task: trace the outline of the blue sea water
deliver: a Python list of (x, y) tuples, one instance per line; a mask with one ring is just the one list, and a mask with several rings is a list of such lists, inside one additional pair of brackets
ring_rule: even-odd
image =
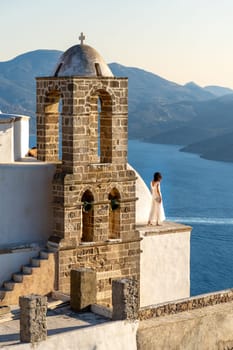
[(197, 155), (178, 151), (181, 146), (166, 145), (145, 143), (138, 141), (129, 141), (129, 149), (128, 158), (129, 162), (140, 174), (148, 186), (155, 171), (160, 171), (163, 176), (161, 186), (165, 210), (167, 219), (192, 226), (191, 243), (191, 295), (196, 295), (204, 293), (216, 291), (233, 287), (233, 170), (233, 163), (229, 163), (206, 160), (201, 158)]

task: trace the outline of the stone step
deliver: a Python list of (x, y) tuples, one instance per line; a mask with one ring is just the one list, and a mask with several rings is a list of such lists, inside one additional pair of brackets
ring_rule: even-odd
[(50, 252), (48, 251), (42, 250), (44, 251), (40, 251), (40, 259), (48, 259), (49, 255)]
[(31, 275), (32, 273), (32, 266), (30, 265), (23, 265), (22, 269), (22, 273), (26, 275)]
[(14, 280), (8, 280), (10, 281), (6, 281), (3, 283), (3, 287), (8, 291), (12, 291), (14, 288), (16, 282), (12, 281)]
[(0, 290), (0, 301), (3, 300), (6, 294), (7, 290), (3, 287), (1, 287)]
[(49, 252), (47, 251), (41, 251), (39, 257), (33, 258), (31, 258), (31, 264), (29, 265), (23, 265), (22, 268), (22, 272), (18, 272), (13, 274), (12, 276), (12, 280), (6, 281), (3, 282), (3, 286), (2, 291), (0, 289), (0, 300), (1, 298), (1, 293), (4, 297), (6, 291), (11, 291), (13, 290), (16, 283), (23, 283), (23, 276), (26, 275), (31, 275), (32, 273), (33, 268), (37, 268), (40, 267), (40, 261), (43, 260), (47, 260), (49, 256)]
[(59, 245), (56, 243), (48, 241), (47, 246), (48, 250), (51, 252), (57, 252), (59, 248)]
[[(26, 264), (21, 267), (21, 271), (18, 271), (12, 274), (12, 279), (8, 281), (5, 281), (0, 289), (0, 307), (6, 305), (17, 305), (19, 300), (19, 296), (27, 293), (31, 294), (40, 293), (45, 295), (53, 291), (54, 271), (54, 252), (46, 248), (44, 248), (37, 257), (30, 258), (30, 263)], [(51, 273), (51, 279), (47, 280), (45, 276)]]
[(12, 276), (13, 281), (18, 282), (18, 283), (23, 281), (23, 278), (24, 274), (20, 272), (18, 273), (14, 273)]
[(40, 267), (40, 260), (42, 259), (38, 258), (31, 258), (31, 263), (32, 267)]

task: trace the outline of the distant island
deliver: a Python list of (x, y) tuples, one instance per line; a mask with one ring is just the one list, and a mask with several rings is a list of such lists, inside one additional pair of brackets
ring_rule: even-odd
[(201, 157), (206, 159), (213, 160), (229, 162), (233, 162), (233, 132), (231, 131), (232, 132), (228, 133), (214, 137), (195, 143), (189, 145), (181, 148), (180, 151), (187, 152), (196, 153), (200, 155)]
[[(215, 86), (207, 86), (203, 88), (192, 82), (182, 85), (169, 81), (157, 75), (135, 67), (128, 67), (115, 63), (110, 63), (109, 66), (115, 76), (128, 77), (129, 89), (129, 139), (136, 139), (146, 142), (181, 145), (181, 151), (197, 153), (204, 158), (222, 161), (233, 162), (233, 154), (232, 150), (233, 138), (233, 90), (225, 87)], [(58, 59), (62, 52), (57, 50), (38, 50), (26, 53), (6, 62), (0, 62), (0, 110), (5, 113), (25, 114), (31, 116), (31, 133), (35, 134), (35, 77), (52, 75)]]

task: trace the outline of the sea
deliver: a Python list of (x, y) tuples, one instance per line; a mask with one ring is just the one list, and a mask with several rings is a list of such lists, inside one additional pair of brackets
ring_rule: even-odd
[(142, 177), (148, 187), (155, 171), (161, 172), (162, 176), (161, 188), (166, 217), (167, 220), (186, 224), (192, 226), (191, 237), (191, 296), (222, 290), (233, 287), (233, 163), (229, 163), (204, 159), (195, 154), (180, 152), (182, 146), (146, 143), (134, 140), (130, 140), (128, 144), (128, 161)]

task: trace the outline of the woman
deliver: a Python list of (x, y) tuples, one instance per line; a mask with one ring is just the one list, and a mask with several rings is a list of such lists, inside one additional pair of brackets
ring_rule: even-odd
[(154, 177), (150, 184), (151, 186), (152, 199), (151, 208), (148, 221), (148, 225), (152, 225), (153, 221), (157, 224), (155, 225), (161, 225), (161, 222), (165, 220), (164, 208), (163, 207), (162, 196), (160, 188), (160, 181), (162, 180), (162, 176), (159, 172), (155, 172), (157, 173), (154, 173)]

